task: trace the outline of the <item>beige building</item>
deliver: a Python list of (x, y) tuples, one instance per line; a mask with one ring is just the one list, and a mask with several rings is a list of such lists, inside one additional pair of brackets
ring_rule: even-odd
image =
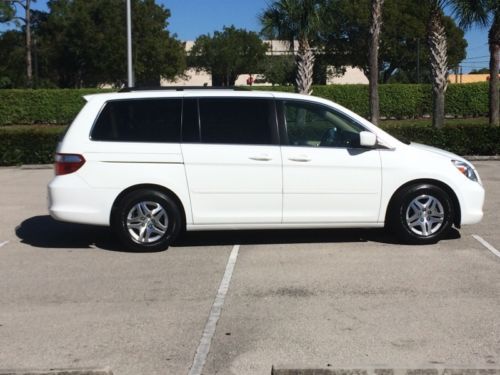
[[(451, 83), (471, 83), (484, 82), (488, 82), (490, 78), (490, 74), (462, 74), (456, 75), (451, 73), (448, 77), (448, 81)], [(500, 79), (500, 74), (499, 77)]]
[[(189, 69), (185, 72), (186, 78), (173, 81), (164, 80), (160, 81), (162, 86), (211, 86), (212, 82), (211, 75), (203, 71), (198, 72), (194, 69)], [(368, 84), (368, 79), (364, 74), (362, 70), (354, 67), (346, 67), (344, 75), (332, 76), (327, 79), (327, 84)], [(269, 45), (267, 55), (289, 55), (291, 52), (287, 42), (276, 40), (269, 40), (263, 42)], [(247, 84), (248, 74), (243, 74), (238, 77), (235, 84), (238, 86), (242, 86)], [(186, 51), (189, 53), (194, 45), (194, 41), (187, 41), (185, 44)], [(257, 74), (252, 74), (253, 79), (263, 80), (263, 77)], [(293, 52), (295, 53), (298, 49), (298, 43), (295, 41)], [(272, 85), (269, 83), (259, 83), (259, 85)]]

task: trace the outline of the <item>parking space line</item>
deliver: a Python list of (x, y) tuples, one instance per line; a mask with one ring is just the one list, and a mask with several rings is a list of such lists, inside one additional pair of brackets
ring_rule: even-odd
[(474, 238), (495, 255), (500, 258), (500, 251), (499, 251), (485, 240), (481, 237), (477, 235), (472, 235), (473, 239)]
[(216, 330), (216, 326), (221, 314), (226, 294), (227, 294), (239, 251), (240, 245), (234, 245), (228, 260), (225, 271), (207, 321), (189, 373), (189, 375), (201, 375), (210, 349), (211, 342)]
[(0, 248), (7, 244), (8, 242), (9, 244), (9, 241), (5, 241), (0, 243)]

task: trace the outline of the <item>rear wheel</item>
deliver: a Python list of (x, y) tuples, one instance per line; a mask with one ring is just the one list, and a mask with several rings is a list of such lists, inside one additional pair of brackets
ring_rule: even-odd
[(389, 209), (388, 218), (388, 225), (393, 232), (404, 242), (416, 244), (428, 244), (437, 242), (445, 236), (449, 231), (453, 222), (453, 205), (449, 196), (442, 188), (429, 184), (419, 184), (410, 186), (404, 189), (396, 196)]
[(111, 225), (113, 230), (121, 242), (129, 249), (135, 251), (159, 251), (167, 249), (170, 244), (175, 240), (180, 232), (182, 225), (182, 221), (179, 208), (175, 202), (167, 195), (158, 191), (152, 190), (138, 190), (128, 194), (119, 202), (113, 215)]

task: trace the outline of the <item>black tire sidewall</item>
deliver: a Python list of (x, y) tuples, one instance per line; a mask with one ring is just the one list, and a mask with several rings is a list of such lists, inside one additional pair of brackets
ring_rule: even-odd
[[(113, 230), (116, 234), (121, 242), (129, 249), (135, 251), (159, 251), (166, 250), (175, 240), (179, 234), (181, 229), (182, 223), (180, 212), (178, 206), (169, 196), (158, 191), (150, 190), (138, 190), (127, 195), (120, 201), (113, 216), (111, 225)], [(168, 218), (168, 226), (165, 235), (160, 239), (151, 243), (140, 243), (131, 237), (128, 231), (127, 224), (127, 216), (131, 209), (138, 203), (144, 201), (158, 202), (166, 211)]]
[[(436, 186), (428, 184), (410, 186), (403, 190), (398, 197), (393, 208), (391, 224), (397, 235), (405, 242), (413, 244), (430, 244), (435, 243), (441, 239), (450, 229), (453, 223), (453, 205), (449, 196), (444, 190)], [(411, 202), (420, 195), (429, 195), (435, 197), (442, 204), (444, 211), (444, 221), (440, 229), (435, 233), (430, 236), (421, 236), (411, 231), (406, 221), (406, 212)]]

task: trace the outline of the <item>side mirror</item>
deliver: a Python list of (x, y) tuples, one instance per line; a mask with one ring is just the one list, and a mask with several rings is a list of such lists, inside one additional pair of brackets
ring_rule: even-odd
[(360, 139), (360, 145), (363, 147), (374, 147), (377, 143), (377, 139), (376, 135), (370, 132), (366, 131), (363, 131), (359, 133)]

